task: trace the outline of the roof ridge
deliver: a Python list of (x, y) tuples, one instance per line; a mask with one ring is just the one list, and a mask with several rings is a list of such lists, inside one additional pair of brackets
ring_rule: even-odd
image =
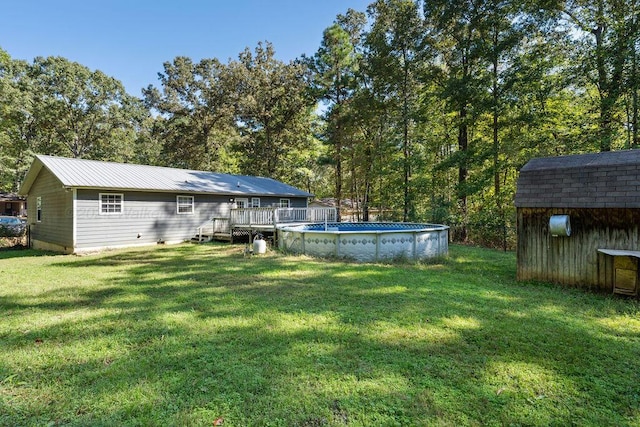
[(169, 170), (176, 170), (189, 172), (208, 173), (241, 178), (245, 177), (248, 178), (256, 178), (267, 179), (272, 181), (281, 182), (273, 178), (255, 175), (237, 174), (232, 173), (197, 169), (190, 169), (167, 166), (155, 165), (150, 165), (138, 163), (120, 162), (109, 160), (102, 160), (78, 158), (42, 154), (38, 154), (35, 156), (40, 158), (44, 157), (54, 159), (59, 159), (65, 161), (71, 161), (94, 162), (103, 164), (107, 164), (129, 166), (135, 166), (147, 168), (155, 168)]
[(311, 197), (312, 194), (286, 183), (272, 178), (237, 174), (131, 163), (75, 158), (38, 154), (25, 178), (21, 193), (28, 193), (38, 171), (43, 167), (49, 170), (64, 186), (77, 188), (114, 189), (137, 191), (159, 191), (235, 195), (285, 197)]

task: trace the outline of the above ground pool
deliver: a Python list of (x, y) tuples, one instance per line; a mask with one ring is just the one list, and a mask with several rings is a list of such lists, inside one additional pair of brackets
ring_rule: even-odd
[(404, 258), (417, 260), (441, 257), (448, 254), (448, 227), (443, 225), (407, 223), (363, 223), (325, 223), (283, 227), (278, 230), (278, 247), (284, 250), (313, 256), (347, 258), (359, 261), (366, 262)]

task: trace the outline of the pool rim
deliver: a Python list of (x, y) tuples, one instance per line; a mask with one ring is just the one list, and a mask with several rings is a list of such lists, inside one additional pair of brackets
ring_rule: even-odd
[[(314, 223), (285, 226), (278, 228), (282, 231), (321, 234), (353, 234), (360, 233), (375, 234), (398, 233), (415, 233), (431, 231), (442, 231), (450, 229), (450, 226), (439, 224), (424, 223), (404, 222), (333, 222), (331, 223), (318, 222)], [(393, 225), (397, 224), (408, 225), (423, 226), (414, 228), (401, 228), (390, 230), (385, 230), (367, 229), (363, 228), (352, 230), (330, 230), (329, 227), (333, 227), (345, 224), (353, 225), (364, 224), (370, 225), (381, 224), (386, 224)], [(327, 229), (315, 230), (305, 228), (311, 226), (323, 226), (326, 225)]]

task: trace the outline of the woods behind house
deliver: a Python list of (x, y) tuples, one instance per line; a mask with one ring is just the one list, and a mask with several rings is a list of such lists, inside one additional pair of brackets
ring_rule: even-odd
[(347, 10), (327, 26), (317, 53), (285, 63), (277, 58), (277, 47), (265, 41), (243, 51), (234, 60), (175, 58), (159, 65), (158, 81), (141, 90), (140, 97), (127, 93), (119, 80), (61, 57), (38, 57), (30, 61), (15, 59), (0, 48), (0, 191), (16, 191), (35, 153), (266, 176), (281, 180), (349, 208), (349, 219), (376, 219), (444, 223), (452, 226), (453, 239), (505, 248), (514, 246), (515, 216), (513, 201), (518, 170), (532, 157), (638, 148), (638, 67), (640, 2), (633, 0), (510, 1), (377, 0), (364, 11)]

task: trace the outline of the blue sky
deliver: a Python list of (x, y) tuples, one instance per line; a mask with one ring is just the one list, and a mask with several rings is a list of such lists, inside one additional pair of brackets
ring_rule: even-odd
[(157, 73), (162, 71), (162, 64), (180, 55), (190, 57), (196, 61), (202, 58), (217, 58), (224, 62), (237, 56), (245, 47), (254, 48), (259, 41), (270, 41), (274, 46), (277, 58), (287, 62), (303, 54), (312, 55), (320, 45), (323, 30), (333, 22), (337, 14), (344, 13), (350, 8), (364, 12), (371, 0), (161, 0), (59, 0), (53, 1), (14, 0), (3, 3), (0, 30), (0, 46), (15, 59), (31, 60), (37, 56), (61, 56), (80, 63), (92, 69), (98, 69), (122, 81), (130, 95), (140, 96), (142, 88), (150, 84), (158, 85)]

